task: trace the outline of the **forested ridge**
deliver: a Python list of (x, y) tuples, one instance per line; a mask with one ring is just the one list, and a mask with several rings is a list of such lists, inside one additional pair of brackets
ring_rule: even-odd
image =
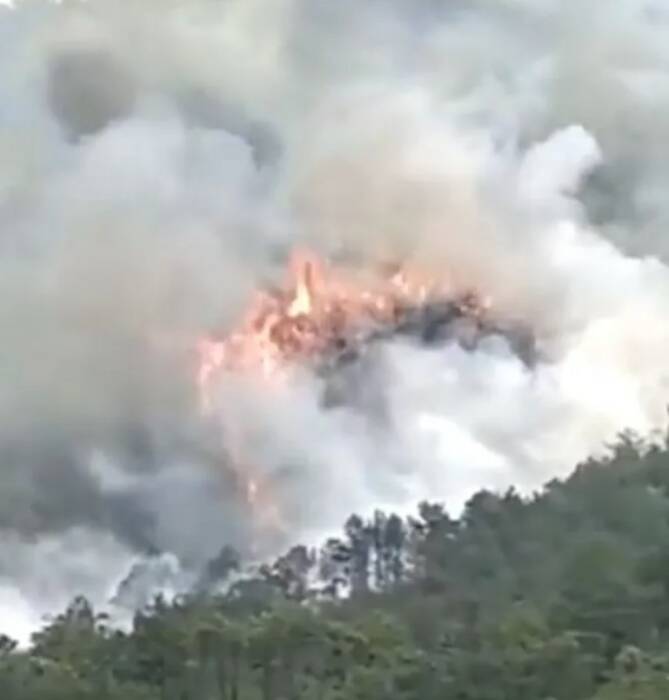
[(0, 638), (0, 699), (5, 700), (71, 700), (101, 698), (117, 700), (451, 700), (657, 700), (669, 697), (669, 444), (651, 447), (625, 435), (607, 457), (580, 465), (567, 480), (551, 482), (531, 499), (515, 494), (476, 493), (457, 520), (436, 504), (422, 504), (416, 517), (405, 519), (378, 512), (370, 521), (352, 515), (339, 539), (328, 540), (318, 553), (298, 546), (251, 578), (238, 576), (239, 558), (227, 547), (212, 564), (198, 592), (171, 602), (160, 599), (136, 614), (131, 632), (117, 631), (82, 598), (36, 633), (30, 649), (20, 650), (10, 638)]

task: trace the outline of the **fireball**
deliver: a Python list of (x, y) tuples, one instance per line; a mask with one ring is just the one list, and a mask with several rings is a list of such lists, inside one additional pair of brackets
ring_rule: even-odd
[(470, 317), (479, 317), (485, 309), (476, 295), (467, 294), (455, 301), (451, 285), (446, 281), (437, 281), (407, 266), (395, 266), (387, 270), (364, 271), (331, 266), (311, 252), (299, 250), (292, 255), (285, 280), (277, 291), (257, 291), (236, 327), (226, 334), (201, 338), (198, 343), (199, 357), (196, 378), (201, 410), (204, 417), (217, 423), (234, 467), (243, 484), (247, 502), (256, 516), (255, 520), (276, 528), (281, 524), (280, 508), (272, 494), (271, 485), (245, 457), (241, 446), (240, 431), (233, 417), (217, 408), (214, 398), (223, 389), (225, 376), (244, 375), (272, 389), (290, 382), (292, 372), (297, 368), (316, 365), (331, 355), (360, 344), (375, 330), (396, 327), (411, 310), (448, 299)]

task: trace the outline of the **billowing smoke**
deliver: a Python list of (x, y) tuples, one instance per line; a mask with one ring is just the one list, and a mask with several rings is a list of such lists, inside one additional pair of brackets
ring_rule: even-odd
[(220, 400), (243, 427), (250, 458), (271, 477), (282, 506), (282, 540), (264, 542), (266, 550), (326, 532), (353, 511), (382, 506), (406, 509), (422, 498), (442, 498), (454, 509), (477, 487), (530, 489), (568, 470), (628, 427), (645, 433), (664, 427), (669, 390), (669, 247), (664, 231), (669, 218), (669, 91), (666, 11), (660, 3), (641, 0), (581, 4), (546, 0), (391, 1), (313, 0), (66, 1), (59, 4), (26, 0), (0, 12), (0, 524), (0, 606), (15, 615), (6, 632), (24, 635), (37, 618), (79, 592), (104, 602), (117, 592), (136, 602), (133, 586), (149, 569), (126, 576), (133, 561), (158, 568), (166, 586), (183, 585), (228, 543), (247, 550), (259, 535), (221, 447), (203, 428), (194, 388), (195, 340), (210, 329), (231, 327), (252, 291), (276, 279), (288, 250), (299, 243), (331, 258), (351, 256), (371, 265), (397, 259), (419, 264), (438, 277), (488, 296), (500, 321), (531, 329), (540, 361), (530, 367), (503, 334), (486, 337), (473, 350), (452, 342), (425, 345), (408, 336), (375, 344), (351, 372), (357, 402), (324, 408), (324, 378), (305, 372), (286, 392), (259, 392), (241, 384), (227, 387)]

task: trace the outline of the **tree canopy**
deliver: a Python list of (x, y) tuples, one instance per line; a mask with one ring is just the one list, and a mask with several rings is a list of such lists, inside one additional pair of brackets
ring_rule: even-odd
[(318, 552), (299, 545), (249, 578), (239, 578), (240, 558), (227, 547), (207, 571), (206, 581), (190, 595), (173, 601), (157, 598), (149, 608), (137, 611), (131, 631), (117, 631), (81, 597), (34, 635), (30, 648), (20, 650), (10, 638), (0, 636), (0, 697), (6, 700), (256, 700), (655, 700), (669, 697), (669, 445), (647, 446), (625, 435), (606, 458), (582, 464), (564, 481), (553, 481), (531, 498), (481, 491), (472, 497), (458, 519), (450, 516), (440, 504), (423, 503), (411, 519), (380, 512), (368, 519), (353, 514), (345, 524), (340, 538), (327, 540)]

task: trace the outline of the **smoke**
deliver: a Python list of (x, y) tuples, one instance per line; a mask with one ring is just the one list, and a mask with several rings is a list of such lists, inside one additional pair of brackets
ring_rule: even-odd
[(424, 497), (445, 499), (455, 510), (478, 486), (534, 488), (567, 470), (628, 427), (646, 434), (664, 426), (669, 388), (667, 197), (669, 103), (667, 13), (659, 3), (631, 0), (583, 5), (546, 0), (395, 1), (256, 0), (120, 3), (111, 0), (53, 3), (26, 0), (0, 12), (0, 384), (0, 608), (24, 611), (6, 631), (23, 635), (40, 615), (82, 591), (96, 601), (108, 601), (133, 564), (163, 552), (188, 572), (203, 566), (225, 543), (248, 549), (254, 526), (222, 449), (200, 424), (193, 388), (193, 340), (208, 329), (232, 324), (252, 289), (276, 278), (285, 250), (300, 242), (329, 255), (351, 255), (371, 263), (399, 258), (419, 263), (458, 288), (472, 287), (489, 297), (499, 318), (532, 328), (542, 362), (528, 369), (503, 337), (487, 339), (472, 353), (451, 342), (429, 348), (408, 340), (380, 343), (352, 373), (355, 402), (324, 410), (327, 379), (305, 373), (286, 392), (264, 393), (238, 382), (222, 391), (220, 409), (235, 414), (249, 458), (271, 476), (283, 511), (281, 543), (318, 537), (353, 511), (385, 506), (405, 509)]

